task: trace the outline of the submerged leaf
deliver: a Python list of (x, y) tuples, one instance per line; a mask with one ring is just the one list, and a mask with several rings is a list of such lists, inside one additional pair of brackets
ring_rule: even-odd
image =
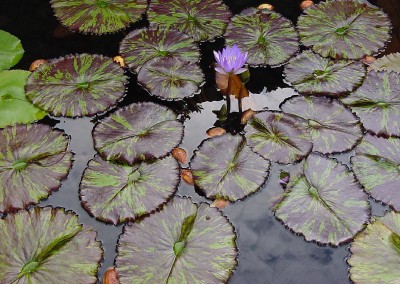
[(22, 46), (21, 41), (16, 37), (5, 31), (0, 30), (0, 43), (1, 41), (0, 50), (0, 71), (11, 68), (18, 63), (24, 54), (24, 50)]
[(386, 55), (374, 61), (368, 68), (368, 70), (382, 71), (395, 72), (400, 73), (400, 53), (398, 52), (399, 53), (394, 53)]
[(52, 130), (50, 126), (38, 124), (31, 124), (29, 125), (18, 125), (11, 127), (7, 127), (0, 130), (0, 212), (24, 208), (30, 204), (36, 204), (42, 199), (47, 198), (51, 192), (59, 188), (61, 184), (60, 181), (66, 177), (72, 165), (72, 153), (67, 150), (69, 139), (60, 131)]
[(116, 267), (121, 283), (190, 283), (209, 284), (226, 283), (230, 277), (237, 263), (236, 259), (237, 255), (234, 228), (221, 212), (205, 203), (198, 205), (185, 198), (176, 197), (171, 202), (164, 206), (163, 210), (152, 215), (138, 223), (130, 223), (124, 227), (124, 231), (118, 242), (118, 254), (115, 261)]
[(4, 219), (0, 219), (0, 283), (28, 283), (32, 284), (55, 283), (97, 283), (96, 275), (103, 256), (103, 252), (100, 241), (96, 241), (96, 232), (90, 228), (79, 224), (77, 215), (70, 211), (66, 211), (61, 208), (42, 208), (36, 207), (29, 210), (7, 215)]

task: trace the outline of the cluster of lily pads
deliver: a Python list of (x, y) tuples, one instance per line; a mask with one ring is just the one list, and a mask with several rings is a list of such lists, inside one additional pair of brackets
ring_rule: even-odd
[[(32, 72), (16, 70), (0, 71), (0, 212), (4, 215), (0, 222), (0, 283), (50, 283), (55, 276), (59, 282), (94, 283), (104, 250), (92, 229), (78, 223), (76, 214), (61, 208), (33, 207), (60, 187), (72, 165), (73, 153), (68, 150), (69, 136), (42, 123), (28, 124), (47, 115), (71, 117), (106, 115), (95, 126), (92, 133), (96, 155), (89, 163), (82, 176), (79, 193), (83, 207), (98, 220), (114, 224), (127, 222), (119, 239), (115, 266), (121, 283), (222, 283), (228, 281), (237, 264), (236, 234), (233, 226), (222, 212), (206, 203), (195, 204), (188, 198), (175, 196), (180, 179), (180, 165), (170, 153), (182, 142), (185, 128), (175, 112), (164, 106), (150, 102), (132, 104), (119, 109), (114, 106), (124, 98), (128, 79), (127, 72), (137, 73), (137, 80), (150, 94), (162, 100), (180, 100), (196, 95), (205, 78), (198, 64), (200, 57), (198, 42), (224, 36), (227, 45), (235, 44), (246, 54), (249, 66), (279, 66), (284, 64), (285, 79), (299, 93), (281, 103), (280, 109), (254, 112), (241, 133), (211, 137), (202, 142), (191, 158), (190, 168), (195, 186), (207, 199), (237, 202), (258, 191), (267, 181), (271, 164), (299, 164), (298, 170), (286, 176), (287, 186), (272, 208), (276, 217), (294, 232), (304, 235), (306, 240), (336, 246), (353, 240), (349, 261), (351, 279), (357, 283), (392, 283), (400, 280), (396, 267), (400, 245), (400, 216), (394, 212), (371, 221), (368, 195), (400, 211), (400, 198), (397, 189), (400, 178), (400, 98), (399, 54), (381, 57), (367, 68), (361, 59), (381, 52), (390, 38), (391, 22), (379, 8), (357, 0), (331, 0), (309, 7), (299, 19), (296, 27), (279, 13), (265, 9), (249, 8), (233, 16), (226, 5), (217, 0), (157, 0), (106, 1), (80, 1), (50, 0), (57, 18), (70, 29), (85, 33), (103, 34), (117, 31), (138, 20), (146, 10), (150, 28), (131, 31), (121, 43), (119, 52), (127, 66), (127, 71), (111, 59), (101, 55), (77, 54), (47, 61)], [(9, 69), (22, 57), (23, 50), (19, 40), (0, 30), (0, 39), (5, 38), (5, 52), (0, 53), (0, 70)], [(332, 154), (354, 150), (356, 155), (351, 158), (352, 169), (332, 158)], [(386, 258), (384, 267), (374, 265), (374, 258)], [(312, 28), (317, 21), (322, 28)]]

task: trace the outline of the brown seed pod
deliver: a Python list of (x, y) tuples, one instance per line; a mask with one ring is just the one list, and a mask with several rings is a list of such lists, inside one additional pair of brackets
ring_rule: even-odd
[(266, 4), (261, 4), (256, 8), (259, 9), (266, 9), (271, 11), (274, 10), (274, 6), (270, 4), (268, 4), (264, 3)]
[(115, 267), (112, 267), (108, 268), (103, 277), (103, 284), (120, 284), (120, 281), (118, 279), (118, 275), (114, 268)]
[(173, 149), (172, 152), (173, 157), (180, 163), (182, 163), (182, 164), (187, 162), (187, 154), (186, 150), (185, 150), (181, 148), (177, 147)]
[(120, 56), (115, 56), (113, 59), (114, 62), (118, 63), (121, 67), (125, 67), (126, 66), (125, 63), (124, 59)]
[(372, 56), (365, 56), (362, 60), (363, 63), (369, 65), (373, 63), (375, 60), (376, 62), (376, 58)]
[(192, 185), (194, 185), (194, 181), (192, 173), (190, 169), (181, 169), (181, 176), (182, 180), (184, 180), (187, 184)]
[(47, 62), (47, 61), (43, 59), (39, 59), (34, 61), (33, 61), (30, 66), (29, 69), (29, 71), (33, 72), (35, 70), (41, 65)]
[(310, 0), (305, 0), (307, 1), (302, 1), (300, 5), (300, 7), (303, 11), (304, 10), (308, 8), (313, 5), (314, 5), (314, 2)]
[(247, 123), (256, 113), (256, 112), (250, 109), (246, 110), (242, 115), (241, 119), (241, 123), (242, 125), (247, 124)]
[(207, 133), (207, 135), (211, 137), (218, 136), (222, 135), (226, 133), (226, 130), (224, 128), (218, 127), (215, 127), (208, 129), (206, 133)]
[(227, 207), (230, 203), (228, 200), (222, 199), (215, 199), (210, 206), (211, 207), (215, 207), (219, 209), (222, 209)]

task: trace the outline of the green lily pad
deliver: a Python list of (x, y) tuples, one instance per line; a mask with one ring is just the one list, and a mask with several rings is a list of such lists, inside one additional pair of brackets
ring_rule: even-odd
[(242, 52), (248, 52), (248, 56), (247, 63), (254, 65), (270, 65), (275, 66), (280, 65), (289, 60), (291, 56), (299, 50), (298, 35), (292, 23), (287, 19), (275, 12), (265, 9), (247, 8), (239, 14), (234, 16), (228, 26), (225, 35), (227, 45), (237, 44)]
[(50, 2), (56, 16), (61, 22), (65, 26), (74, 31), (78, 31), (84, 33), (98, 34), (99, 35), (118, 31), (126, 27), (130, 24), (138, 21), (146, 11), (148, 5), (146, 0), (127, 0), (123, 1), (103, 0), (76, 0), (72, 1), (68, 0), (51, 0)]
[(362, 86), (349, 96), (340, 100), (350, 107), (355, 114), (359, 117), (365, 129), (366, 129), (378, 135), (390, 135), (400, 136), (400, 78), (397, 73), (380, 72), (370, 71)]
[(28, 283), (32, 284), (53, 283), (97, 283), (96, 275), (103, 256), (102, 243), (96, 240), (96, 232), (89, 228), (78, 223), (78, 216), (70, 211), (66, 211), (62, 208), (42, 208), (36, 207), (29, 210), (7, 215), (4, 219), (0, 219), (0, 283)]
[(133, 104), (117, 111), (106, 118), (96, 125), (93, 131), (93, 136), (95, 149), (99, 152), (102, 157), (108, 160), (117, 160), (131, 164), (143, 160), (147, 160), (162, 157), (166, 155), (175, 147), (180, 144), (183, 136), (183, 124), (177, 120), (176, 114), (167, 107), (148, 102), (148, 103)]
[(92, 215), (101, 220), (115, 224), (129, 220), (133, 220), (143, 215), (153, 212), (164, 203), (175, 193), (179, 180), (179, 166), (176, 160), (170, 156), (163, 159), (152, 162), (141, 162), (132, 166), (108, 162), (97, 156), (89, 162), (88, 166), (84, 172), (80, 186), (80, 195), (82, 202), (82, 206)]
[(360, 144), (356, 148), (356, 156), (351, 158), (354, 174), (367, 192), (374, 198), (392, 206), (395, 210), (400, 211), (400, 194), (399, 190), (400, 178), (400, 139), (396, 138), (390, 138), (386, 139), (368, 135), (366, 135)]
[(286, 65), (284, 70), (286, 78), (299, 93), (322, 95), (332, 95), (336, 96), (345, 95), (352, 91), (361, 85), (366, 75), (366, 70), (364, 66), (361, 62), (342, 60), (335, 61), (321, 56), (310, 51), (304, 51), (303, 53), (294, 58)]
[(343, 152), (352, 149), (362, 138), (362, 131), (361, 124), (358, 119), (351, 111), (338, 101), (323, 97), (310, 97), (296, 96), (286, 101), (281, 107), (282, 111), (298, 116), (306, 120), (305, 127), (307, 131), (311, 134), (313, 145), (313, 151), (319, 152), (325, 154)]
[(24, 54), (24, 50), (22, 46), (21, 41), (16, 37), (5, 31), (0, 30), (0, 43), (1, 41), (0, 50), (0, 71), (11, 68), (18, 63)]
[(233, 202), (244, 198), (250, 194), (259, 190), (266, 180), (269, 174), (270, 162), (253, 152), (246, 144), (246, 141), (243, 136), (237, 135), (226, 134), (221, 136), (216, 136), (210, 139), (203, 141), (194, 155), (190, 164), (195, 184), (204, 192), (207, 198), (214, 199), (225, 199)]
[(151, 59), (155, 58), (174, 57), (178, 58), (182, 60), (194, 63), (200, 61), (200, 51), (192, 37), (181, 32), (161, 29), (138, 29), (140, 30), (135, 30), (128, 34), (120, 44), (120, 54), (125, 60), (125, 62), (131, 70), (138, 72), (142, 65)]
[(30, 72), (21, 70), (12, 70), (10, 71), (4, 71), (0, 72), (0, 128), (18, 123), (30, 123), (34, 121), (39, 120), (46, 116), (46, 112), (35, 106), (26, 98), (24, 87)]
[(299, 17), (297, 25), (302, 43), (307, 47), (312, 47), (313, 51), (320, 54), (325, 57), (353, 59), (360, 59), (367, 55), (372, 55), (378, 52), (385, 47), (385, 44), (390, 38), (391, 23), (388, 17), (380, 8), (354, 1), (344, 0), (322, 2), (305, 10), (303, 15)]
[(383, 218), (378, 218), (356, 237), (350, 248), (351, 256), (347, 261), (350, 266), (350, 278), (354, 283), (363, 284), (373, 284), (377, 283), (384, 284), (392, 284), (400, 282), (400, 272), (397, 268), (400, 261), (400, 257), (399, 253), (400, 247), (400, 213), (389, 212)]
[(164, 58), (156, 58), (149, 61), (141, 68), (138, 74), (138, 81), (142, 86), (148, 90), (150, 94), (165, 100), (180, 100), (184, 98), (191, 97), (198, 93), (200, 86), (204, 80), (203, 74), (201, 69), (197, 64), (183, 61), (173, 57), (166, 57)]
[(382, 71), (395, 72), (400, 73), (400, 52), (396, 53), (394, 53), (386, 55), (380, 58), (379, 58), (371, 64), (368, 68), (368, 70)]
[(67, 150), (69, 139), (60, 131), (52, 130), (50, 126), (37, 124), (11, 126), (0, 130), (0, 212), (4, 212), (24, 208), (31, 204), (37, 204), (40, 200), (48, 197), (50, 193), (60, 187), (62, 179), (66, 178), (72, 165), (72, 153)]
[(209, 284), (226, 283), (232, 274), (237, 262), (236, 236), (233, 227), (226, 217), (216, 208), (211, 208), (207, 203), (193, 204), (189, 198), (176, 197), (164, 207), (162, 211), (151, 215), (139, 223), (132, 223), (125, 226), (123, 233), (118, 240), (118, 254), (115, 261), (116, 269), (121, 283), (188, 283)]
[(325, 244), (338, 245), (349, 240), (357, 233), (362, 230), (369, 219), (370, 209), (367, 197), (355, 179), (352, 172), (344, 165), (334, 160), (316, 154), (312, 154), (305, 159), (303, 171), (299, 174), (291, 175), (289, 184), (282, 199), (274, 208), (275, 216), (282, 221), (285, 225), (296, 233), (302, 234), (307, 241), (314, 241)]
[(252, 149), (255, 152), (272, 161), (285, 164), (292, 163), (299, 161), (308, 155), (312, 148), (311, 136), (304, 128), (304, 120), (294, 115), (278, 112), (264, 111), (256, 114), (247, 124), (245, 128), (247, 143)]
[(197, 41), (211, 40), (218, 36), (222, 36), (227, 26), (231, 16), (231, 13), (226, 5), (221, 0), (188, 0), (184, 1), (178, 0), (152, 0), (147, 13), (151, 28), (157, 26), (163, 28), (177, 30), (190, 35)]
[(27, 96), (34, 104), (56, 116), (65, 116), (69, 117), (84, 116), (91, 116), (104, 111), (113, 106), (124, 96), (127, 79), (122, 68), (110, 58), (99, 55), (82, 54), (74, 56), (72, 55), (50, 61), (40, 66), (29, 76), (26, 87)]

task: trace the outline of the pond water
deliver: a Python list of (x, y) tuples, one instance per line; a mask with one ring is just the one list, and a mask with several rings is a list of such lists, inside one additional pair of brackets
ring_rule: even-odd
[[(306, 242), (302, 236), (295, 235), (280, 223), (269, 209), (271, 196), (282, 189), (278, 183), (279, 169), (287, 168), (273, 163), (268, 181), (260, 191), (244, 200), (230, 205), (223, 210), (235, 227), (238, 236), (239, 264), (229, 283), (275, 283), (279, 284), (302, 283), (349, 283), (347, 260), (348, 253), (348, 244), (335, 248)], [(71, 34), (61, 28), (50, 7), (48, 1), (38, 0), (2, 0), (0, 4), (0, 29), (6, 30), (21, 39), (26, 53), (22, 60), (15, 68), (27, 69), (32, 61), (40, 58), (48, 59), (76, 53), (96, 53), (111, 56), (117, 55), (120, 41), (128, 32), (120, 32), (112, 35), (98, 36)], [(46, 118), (43, 122), (64, 130), (71, 138), (70, 148), (75, 154), (73, 167), (68, 177), (63, 183), (60, 189), (40, 204), (64, 207), (77, 212), (81, 223), (91, 226), (96, 230), (105, 250), (104, 260), (99, 273), (100, 280), (106, 268), (113, 265), (116, 245), (123, 226), (108, 225), (95, 220), (81, 207), (78, 192), (81, 175), (88, 162), (95, 154), (91, 133), (92, 129), (98, 118), (67, 119), (63, 118)], [(175, 110), (186, 114), (184, 139), (181, 145), (191, 155), (203, 139), (207, 138), (206, 130), (213, 126), (217, 119), (211, 111), (220, 109), (224, 102), (214, 87), (212, 66), (213, 60), (212, 51), (223, 47), (224, 41), (219, 39), (214, 42), (201, 44), (202, 57), (201, 64), (207, 79), (201, 94), (183, 103), (165, 103), (149, 96), (142, 88), (137, 85), (135, 75), (130, 74), (131, 78), (126, 98), (119, 105), (125, 105), (139, 101), (152, 101), (169, 106)], [(290, 96), (292, 92), (282, 78), (282, 68), (254, 68), (250, 70), (252, 77), (248, 87), (252, 94), (247, 103), (276, 109), (279, 99), (269, 93), (281, 87), (280, 94)], [(299, 1), (289, 0), (270, 1), (276, 10), (294, 22), (300, 14)], [(247, 1), (235, 0), (225, 2), (235, 14), (246, 7), (257, 6), (264, 1)], [(179, 187), (179, 195), (191, 196), (196, 201), (205, 201), (206, 199), (198, 195), (192, 187), (182, 182)], [(387, 208), (371, 200), (374, 215), (382, 216)], [(347, 165), (352, 153), (334, 156)], [(128, 30), (147, 25), (145, 19), (132, 26)], [(192, 112), (198, 101), (200, 110)]]

